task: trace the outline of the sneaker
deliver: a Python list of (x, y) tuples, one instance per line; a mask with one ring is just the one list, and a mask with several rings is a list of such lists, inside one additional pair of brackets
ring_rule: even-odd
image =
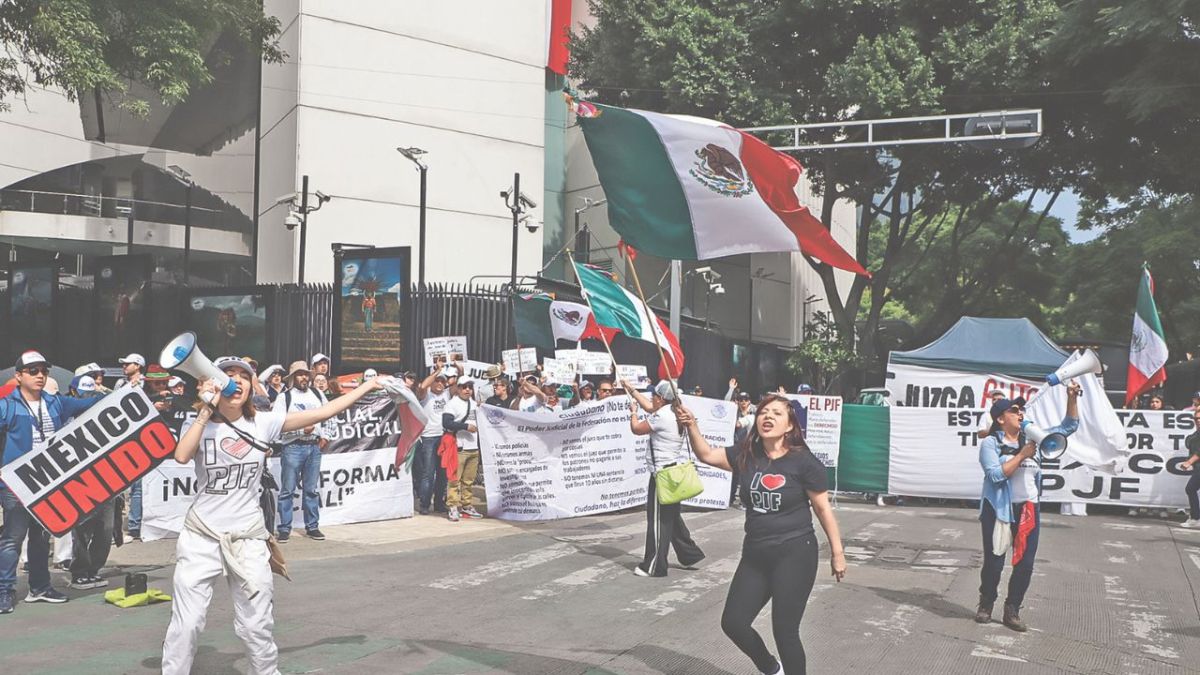
[(290, 538), (290, 531), (284, 532), (278, 532), (276, 539), (278, 543), (287, 543)]
[(426, 506), (425, 506), (418, 508), (418, 513), (421, 515), (429, 515), (430, 513), (430, 508)]
[(458, 507), (449, 507), (447, 515), (448, 520), (452, 522), (458, 522), (460, 519), (460, 513)]
[(1193, 529), (1200, 528), (1200, 520), (1197, 520), (1189, 518), (1179, 525), (1184, 528)]
[(642, 577), (648, 577), (651, 575), (647, 571), (642, 568), (640, 564), (634, 567), (633, 573), (637, 576)]
[(1128, 514), (1129, 516), (1134, 517), (1138, 516), (1139, 514), (1138, 509), (1136, 508), (1130, 508)]
[(987, 624), (992, 621), (993, 603), (986, 602), (981, 599), (976, 611), (975, 618), (976, 623)]
[(107, 586), (107, 581), (102, 578), (94, 576), (87, 576), (83, 577), (73, 578), (68, 586), (73, 589), (86, 590)]
[(131, 540), (141, 540), (140, 530), (130, 530), (128, 533)]
[(460, 514), (462, 517), (470, 519), (481, 519), (485, 517), (472, 506), (468, 506), (461, 509)]
[(680, 568), (684, 570), (697, 570), (699, 561), (697, 563), (687, 564), (680, 564)]
[(1003, 624), (1012, 630), (1019, 632), (1026, 632), (1029, 628), (1019, 615), (1019, 608), (1009, 606), (1005, 605), (1004, 611)]
[(25, 603), (44, 602), (55, 604), (59, 604), (68, 602), (68, 598), (57, 590), (50, 588), (45, 591), (40, 593), (30, 592), (25, 599)]
[(317, 528), (314, 528), (306, 530), (306, 535), (311, 539), (319, 541), (324, 541), (326, 538), (324, 534)]
[(0, 614), (8, 614), (13, 612), (14, 608), (14, 600), (12, 591), (6, 590), (0, 590)]
[(880, 507), (882, 507), (886, 506), (886, 503), (883, 495), (878, 495), (876, 499), (876, 505)]

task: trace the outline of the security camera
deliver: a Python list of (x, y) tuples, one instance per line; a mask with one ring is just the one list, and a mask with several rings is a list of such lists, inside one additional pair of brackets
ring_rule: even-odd
[(726, 290), (723, 284), (714, 284), (712, 288), (712, 292), (717, 295), (721, 295), (725, 294)]
[(285, 218), (284, 223), (288, 230), (293, 230), (301, 224), (301, 215), (294, 211), (289, 211), (289, 215)]
[(526, 225), (527, 230), (531, 233), (536, 233), (542, 223), (540, 222), (527, 222)]
[(523, 193), (520, 193), (519, 197), (521, 202), (525, 205), (530, 208), (537, 208), (538, 206), (536, 202)]
[(333, 198), (320, 191), (316, 191), (315, 195), (321, 204), (329, 201)]
[(529, 215), (525, 215), (518, 220), (518, 224), (523, 224), (530, 233), (535, 233), (538, 229), (541, 223), (532, 221), (531, 216)]

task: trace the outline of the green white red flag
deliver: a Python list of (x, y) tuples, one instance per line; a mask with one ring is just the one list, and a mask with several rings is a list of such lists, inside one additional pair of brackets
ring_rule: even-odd
[(1168, 357), (1168, 349), (1154, 298), (1154, 283), (1148, 267), (1144, 266), (1137, 297), (1130, 348), (1127, 381), (1126, 406), (1143, 393), (1166, 381), (1165, 367)]
[(838, 268), (869, 275), (862, 265), (835, 241), (827, 227), (799, 202), (795, 189), (804, 169), (795, 159), (768, 146), (758, 138), (712, 120), (576, 102), (575, 110), (607, 200), (610, 225), (635, 249), (667, 259), (700, 260), (745, 253), (800, 251)]
[(659, 375), (663, 378), (678, 378), (684, 367), (684, 356), (678, 340), (661, 319), (651, 311), (649, 318), (641, 300), (616, 282), (610, 273), (588, 265), (575, 263), (574, 267), (581, 284), (582, 292), (587, 296), (593, 311), (592, 316), (601, 330), (614, 329), (631, 338), (653, 343), (657, 341), (662, 348), (665, 358), (659, 367)]

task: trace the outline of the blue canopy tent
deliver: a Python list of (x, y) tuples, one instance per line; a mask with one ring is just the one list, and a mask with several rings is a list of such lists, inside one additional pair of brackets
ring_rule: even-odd
[(1034, 380), (1040, 380), (1063, 364), (1069, 355), (1058, 347), (1031, 322), (1024, 318), (991, 318), (963, 317), (941, 337), (924, 347), (904, 352), (890, 352), (889, 367), (897, 364), (968, 373), (994, 373)]

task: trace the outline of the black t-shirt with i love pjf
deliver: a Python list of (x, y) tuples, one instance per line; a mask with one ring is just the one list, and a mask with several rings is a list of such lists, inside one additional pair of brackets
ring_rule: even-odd
[(729, 465), (739, 468), (739, 489), (742, 501), (746, 505), (745, 544), (775, 544), (814, 533), (808, 491), (828, 491), (825, 466), (806, 449), (796, 448), (786, 455), (772, 460), (750, 454), (744, 471), (739, 466), (741, 452), (745, 445), (725, 448)]

